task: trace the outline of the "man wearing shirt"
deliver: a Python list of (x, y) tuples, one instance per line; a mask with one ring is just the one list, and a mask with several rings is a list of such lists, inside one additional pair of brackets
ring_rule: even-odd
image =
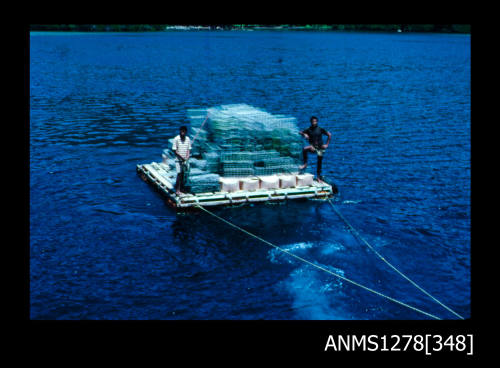
[[(329, 144), (331, 139), (331, 133), (322, 128), (318, 127), (318, 118), (313, 115), (310, 119), (311, 126), (305, 130), (299, 133), (307, 139), (308, 139), (310, 145), (303, 148), (303, 165), (298, 168), (301, 170), (307, 168), (308, 152), (317, 153), (317, 176), (318, 180), (322, 180), (321, 172), (322, 166), (323, 155)], [(327, 135), (328, 137), (327, 143), (323, 145), (323, 135)]]
[(187, 129), (185, 126), (181, 126), (179, 131), (179, 135), (175, 137), (172, 145), (172, 149), (176, 157), (175, 162), (176, 169), (177, 175), (175, 187), (177, 196), (181, 194), (181, 187), (184, 188), (184, 184), (183, 180), (184, 174), (184, 170), (186, 169), (187, 161), (189, 160), (191, 147), (191, 141), (189, 137), (187, 137)]

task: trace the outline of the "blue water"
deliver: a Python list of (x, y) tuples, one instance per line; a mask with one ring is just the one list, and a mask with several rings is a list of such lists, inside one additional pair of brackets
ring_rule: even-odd
[[(136, 164), (161, 161), (161, 152), (183, 123), (188, 125), (187, 109), (243, 102), (275, 114), (294, 115), (305, 129), (311, 115), (319, 116), (319, 124), (334, 135), (324, 160), (323, 171), (341, 190), (334, 204), (367, 241), (388, 260), (435, 297), (463, 316), (470, 317), (470, 188), (470, 35), (263, 31), (188, 32), (80, 34), (30, 33), (30, 318), (37, 319), (423, 319), (429, 318), (350, 284), (303, 263), (219, 222), (208, 214), (176, 215), (155, 191), (136, 175)], [(281, 247), (359, 283), (447, 320), (456, 318), (395, 273), (362, 243), (358, 243), (327, 202), (304, 202), (217, 210), (217, 214)], [(313, 155), (310, 170), (315, 172)]]

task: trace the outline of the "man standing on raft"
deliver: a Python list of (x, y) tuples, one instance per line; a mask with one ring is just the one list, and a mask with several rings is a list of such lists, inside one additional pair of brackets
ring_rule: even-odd
[(187, 127), (181, 126), (179, 130), (179, 134), (175, 137), (172, 145), (172, 149), (176, 157), (175, 162), (176, 169), (177, 175), (175, 186), (176, 192), (177, 195), (181, 195), (181, 187), (184, 191), (184, 174), (188, 168), (187, 166), (190, 155), (191, 145), (191, 141), (189, 137), (187, 137)]
[[(308, 152), (317, 153), (317, 179), (322, 181), (324, 179), (321, 175), (323, 155), (329, 144), (331, 139), (331, 133), (322, 128), (318, 127), (318, 118), (313, 115), (310, 119), (311, 126), (298, 134), (300, 134), (310, 141), (308, 142), (311, 144), (303, 148), (303, 165), (298, 168), (303, 171), (307, 166), (308, 156)], [(328, 139), (326, 144), (323, 143), (322, 135), (327, 135)]]

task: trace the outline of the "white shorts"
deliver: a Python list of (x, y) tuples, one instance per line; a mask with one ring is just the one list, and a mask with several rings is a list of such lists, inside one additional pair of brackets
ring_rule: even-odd
[[(175, 165), (177, 174), (180, 174), (182, 172), (181, 169), (181, 165), (180, 161), (176, 160), (175, 161)], [(187, 164), (189, 168), (189, 161)]]

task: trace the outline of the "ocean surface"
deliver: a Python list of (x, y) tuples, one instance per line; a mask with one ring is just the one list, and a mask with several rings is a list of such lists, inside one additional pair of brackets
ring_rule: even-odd
[[(333, 204), (365, 240), (404, 274), (463, 317), (470, 317), (471, 293), (471, 104), (470, 35), (438, 34), (272, 31), (173, 31), (154, 33), (31, 33), (29, 54), (30, 116), (29, 145), (30, 257), (30, 319), (46, 319), (315, 320), (426, 319), (430, 318), (304, 263), (218, 221), (206, 213), (178, 215), (136, 174), (136, 165), (161, 160), (161, 153), (181, 125), (189, 125), (187, 110), (240, 102), (274, 113), (295, 116), (303, 128), (309, 127), (309, 117), (314, 114), (333, 137), (323, 163), (323, 174), (341, 190)], [(443, 319), (458, 318), (426, 296), (379, 259), (364, 243), (358, 242), (327, 201), (305, 202), (215, 210), (216, 214), (282, 248), (356, 282)], [(311, 154), (309, 171), (315, 173), (315, 156)]]

